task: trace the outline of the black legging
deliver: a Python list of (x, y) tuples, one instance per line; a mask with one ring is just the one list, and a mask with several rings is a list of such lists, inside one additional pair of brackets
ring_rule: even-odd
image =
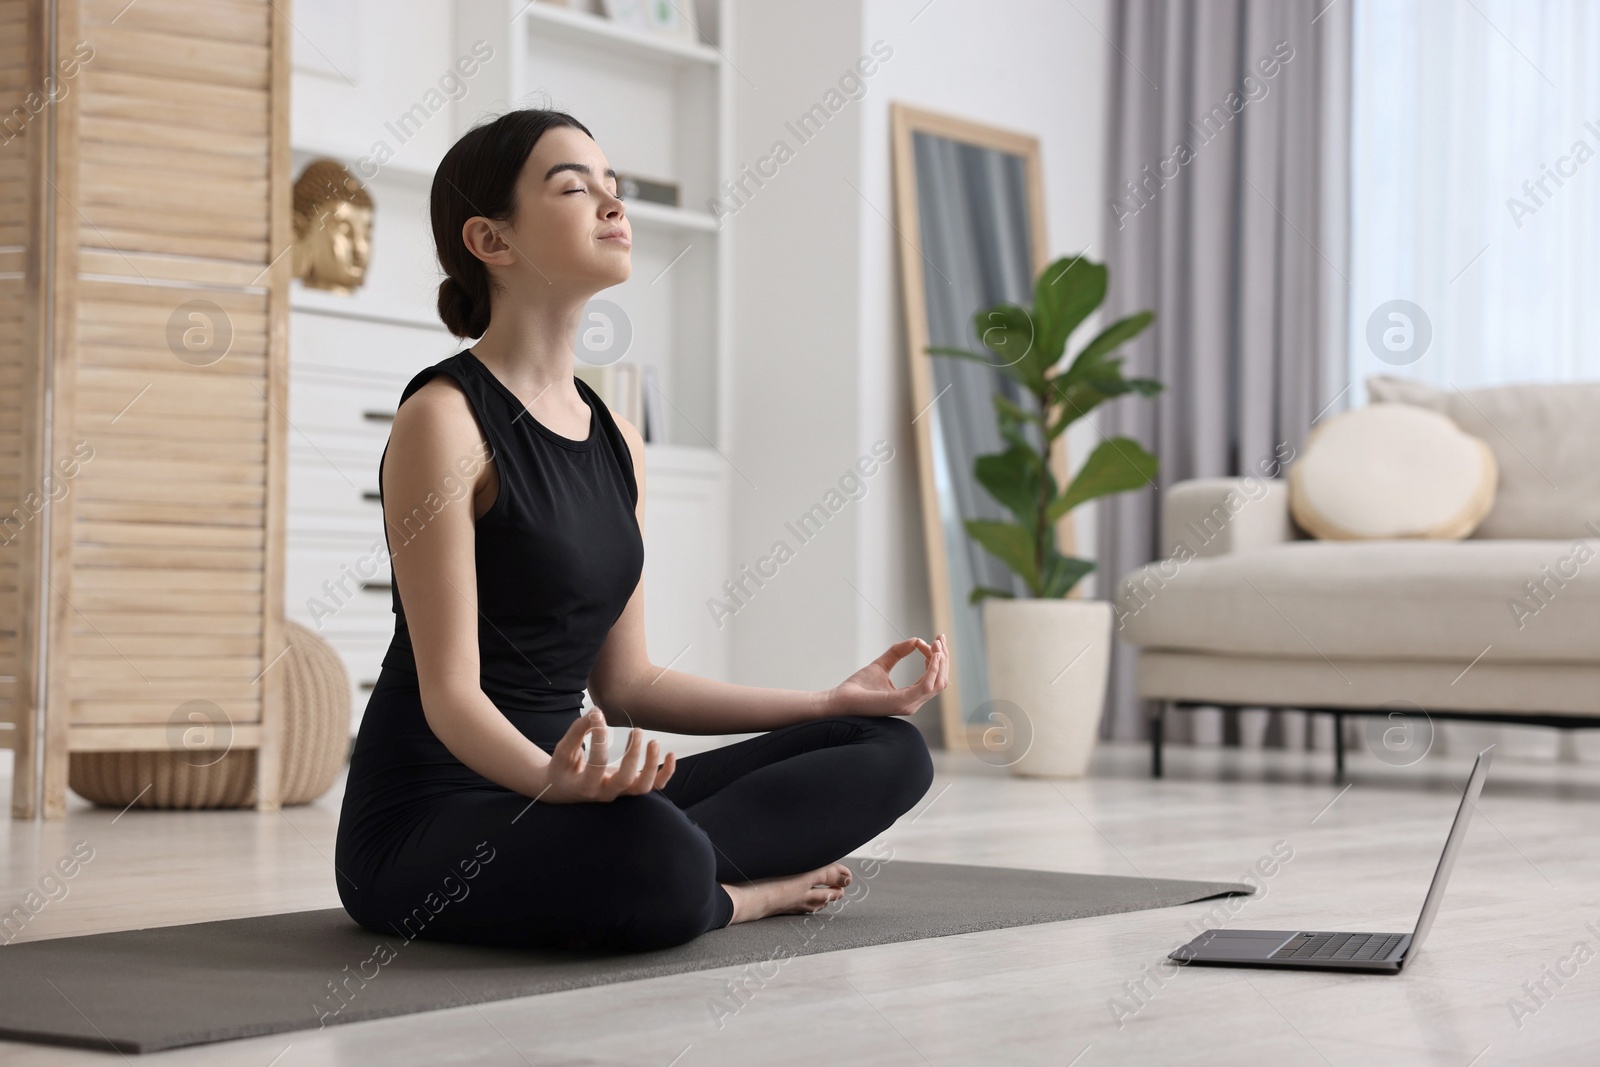
[(648, 794), (621, 796), (609, 802), (546, 804), (488, 783), (435, 796), (419, 820), (413, 808), (388, 824), (404, 832), (382, 858), (363, 853), (345, 830), (351, 807), (348, 791), (338, 856), (341, 894), (352, 917), (375, 933), (508, 946), (640, 950), (678, 945), (731, 921), (733, 901), (720, 884), (802, 873), (841, 858), (882, 832), (926, 794), (933, 777), (932, 761), (919, 731), (905, 719), (846, 715), (784, 727), (717, 749), (680, 758), (666, 787)]

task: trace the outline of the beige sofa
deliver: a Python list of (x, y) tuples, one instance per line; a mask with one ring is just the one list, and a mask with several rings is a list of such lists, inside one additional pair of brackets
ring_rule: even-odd
[(1162, 502), (1163, 558), (1128, 575), (1116, 588), (1117, 636), (1138, 648), (1138, 695), (1154, 702), (1152, 772), (1160, 776), (1163, 715), (1169, 709), (1202, 706), (1291, 708), (1331, 713), (1335, 717), (1336, 773), (1343, 776), (1345, 714), (1426, 713), (1426, 720), (1454, 719), (1564, 726), (1600, 725), (1600, 383), (1507, 386), (1467, 391), (1439, 390), (1403, 379), (1380, 377), (1367, 382), (1373, 402), (1413, 403), (1439, 410), (1490, 445), (1500, 468), (1495, 507), (1468, 540), (1317, 541), (1296, 530), (1289, 513), (1287, 485), (1279, 478), (1199, 479), (1173, 485)]

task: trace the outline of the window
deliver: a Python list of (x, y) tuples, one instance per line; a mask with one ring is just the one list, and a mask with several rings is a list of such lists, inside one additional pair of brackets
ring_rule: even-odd
[(1466, 388), (1503, 382), (1600, 379), (1600, 6), (1584, 0), (1354, 0), (1352, 58), (1350, 369), (1353, 405), (1364, 402), (1363, 380), (1376, 373), (1417, 377), (1443, 388)]

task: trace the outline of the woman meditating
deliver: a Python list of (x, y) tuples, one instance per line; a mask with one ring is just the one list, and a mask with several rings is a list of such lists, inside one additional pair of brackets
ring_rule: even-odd
[[(772, 914), (812, 912), (842, 896), (852, 876), (840, 859), (887, 828), (927, 792), (933, 765), (919, 731), (904, 718), (947, 685), (949, 654), (945, 638), (904, 640), (830, 690), (810, 692), (734, 685), (654, 666), (646, 654), (642, 597), (644, 448), (640, 433), (574, 374), (573, 344), (587, 299), (630, 278), (631, 229), (612, 169), (586, 128), (564, 112), (520, 109), (470, 131), (447, 152), (432, 183), (430, 214), (443, 279), (437, 310), (452, 334), (478, 343), (416, 374), (404, 388), (378, 473), (394, 586), (395, 631), (353, 747), (334, 858), (341, 901), (354, 920), (377, 933), (494, 945), (639, 950), (677, 945), (710, 930)], [(640, 730), (698, 734), (759, 732), (757, 737), (678, 760)], [(890, 682), (890, 668), (915, 650), (926, 658), (921, 678), (904, 688)], [(633, 728), (614, 765), (606, 722)], [(596, 707), (582, 713), (585, 687)]]

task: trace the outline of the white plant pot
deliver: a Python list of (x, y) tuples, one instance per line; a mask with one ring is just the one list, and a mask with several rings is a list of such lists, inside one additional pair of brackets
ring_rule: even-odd
[(1112, 639), (1113, 609), (1107, 600), (991, 597), (982, 602), (991, 709), (989, 718), (1015, 734), (1005, 759), (1014, 773), (1025, 776), (1080, 777), (1086, 773), (1095, 747), (1105, 699)]

